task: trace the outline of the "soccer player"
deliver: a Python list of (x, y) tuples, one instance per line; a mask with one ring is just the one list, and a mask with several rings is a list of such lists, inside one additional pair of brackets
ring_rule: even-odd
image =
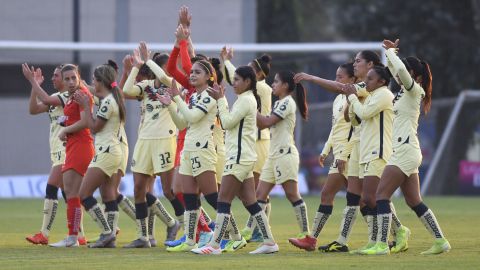
[[(320, 156), (319, 161), (321, 167), (324, 167), (324, 161), (331, 151), (333, 151), (334, 160), (329, 170), (327, 181), (322, 190), (321, 197), (320, 212), (328, 208), (333, 207), (333, 203), (335, 195), (339, 190), (347, 186), (348, 168), (347, 163), (352, 149), (350, 141), (353, 135), (354, 129), (350, 122), (347, 122), (344, 116), (345, 110), (348, 110), (346, 96), (340, 93), (334, 100), (332, 108), (332, 127), (327, 141)], [(289, 239), (290, 243), (300, 248), (312, 251), (316, 248), (316, 242), (318, 237), (322, 230), (323, 226), (320, 226), (318, 215), (315, 220), (316, 222), (311, 235), (305, 235), (302, 237)], [(357, 78), (355, 77), (353, 63), (346, 63), (339, 66), (336, 72), (336, 77), (335, 81), (344, 84), (351, 84), (355, 83)], [(324, 219), (329, 218), (326, 215)], [(358, 178), (354, 180), (358, 182)], [(347, 195), (349, 198), (351, 195)]]
[[(68, 93), (63, 84), (61, 73), (61, 66), (57, 66), (54, 71), (51, 79), (54, 87), (58, 91), (50, 96), (55, 99), (60, 99), (61, 106), (50, 106), (41, 102), (32, 89), (29, 102), (29, 110), (30, 114), (34, 115), (46, 112), (49, 114), (50, 122), (50, 150), (52, 165), (46, 188), (46, 192), (43, 211), (43, 219), (41, 231), (31, 236), (26, 237), (26, 240), (34, 244), (40, 244), (44, 245), (48, 244), (48, 237), (54, 221), (57, 212), (58, 202), (58, 189), (63, 187), (61, 169), (65, 159), (65, 148), (64, 143), (57, 137), (61, 127), (57, 120), (63, 115), (63, 108), (68, 98)], [(34, 78), (40, 86), (44, 80), (41, 69), (37, 68), (34, 73)]]
[[(101, 99), (99, 108), (96, 114), (96, 119), (93, 118), (90, 101), (90, 97), (85, 94), (77, 93), (74, 96), (74, 100), (87, 112), (86, 119), (87, 125), (95, 135), (95, 144), (96, 154), (90, 164), (82, 183), (79, 193), (83, 205), (85, 209), (95, 221), (101, 230), (100, 238), (88, 247), (95, 248), (114, 247), (116, 229), (118, 224), (118, 206), (116, 201), (115, 192), (117, 188), (115, 181), (111, 181), (111, 177), (116, 174), (121, 166), (123, 155), (119, 134), (122, 124), (125, 120), (125, 108), (122, 96), (116, 82), (116, 71), (109, 65), (101, 65), (94, 70), (93, 79), (96, 96)], [(102, 199), (105, 203), (105, 214), (93, 195), (94, 191), (103, 185)]]
[[(125, 126), (125, 121), (121, 121), (120, 126), (120, 130), (118, 135), (120, 143), (120, 147), (122, 152), (122, 160), (119, 168), (115, 174), (111, 178), (112, 181), (114, 181), (116, 187), (115, 192), (115, 196), (117, 204), (127, 215), (129, 217), (134, 221), (136, 220), (135, 215), (135, 209), (134, 205), (129, 198), (120, 193), (119, 189), (121, 178), (125, 175), (128, 163), (129, 150), (128, 145), (128, 140), (126, 135)], [(137, 99), (134, 97), (124, 95), (122, 89), (130, 72), (133, 65), (133, 60), (130, 55), (127, 55), (123, 61), (124, 66), (123, 67), (122, 77), (118, 87), (121, 90), (120, 93), (123, 99)], [(116, 72), (116, 78), (118, 74), (118, 68), (117, 64), (113, 60), (109, 60), (107, 64), (111, 66)], [(100, 193), (103, 195), (104, 192), (110, 192), (110, 188), (106, 185), (102, 185), (100, 188)], [(118, 232), (118, 228), (114, 228)]]
[[(67, 217), (69, 233), (65, 239), (57, 243), (49, 245), (53, 247), (73, 247), (79, 245), (78, 236), (82, 214), (81, 204), (78, 191), (84, 175), (91, 160), (94, 154), (93, 139), (87, 125), (85, 112), (73, 99), (73, 94), (78, 91), (86, 93), (90, 98), (91, 102), (93, 103), (91, 95), (86, 87), (82, 86), (80, 77), (77, 66), (68, 64), (63, 66), (61, 73), (65, 87), (68, 89), (69, 97), (64, 108), (65, 120), (63, 123), (66, 127), (59, 132), (58, 136), (62, 141), (66, 141), (66, 158), (62, 168), (64, 189), (67, 199)], [(33, 76), (34, 68), (30, 69), (27, 64), (23, 64), (23, 72), (25, 76), (31, 83), (34, 90), (41, 100), (48, 100), (48, 94), (42, 89)], [(52, 105), (58, 106), (62, 105), (60, 99), (52, 99)]]
[[(300, 234), (304, 236), (309, 234), (309, 229), (306, 205), (299, 193), (297, 180), (298, 176), (299, 160), (299, 154), (294, 142), (293, 136), (295, 125), (297, 107), (303, 119), (307, 119), (308, 115), (308, 110), (305, 90), (302, 85), (294, 82), (294, 73), (283, 71), (276, 74), (274, 81), (272, 85), (273, 94), (280, 99), (275, 102), (271, 116), (266, 117), (260, 114), (257, 115), (257, 126), (261, 129), (266, 127), (271, 129), (271, 146), (269, 151), (268, 158), (262, 170), (259, 184), (257, 188), (256, 194), (258, 202), (264, 202), (273, 188), (276, 184), (282, 185), (287, 198), (293, 206), (298, 225), (300, 230)], [(264, 209), (266, 204), (261, 204)]]
[[(226, 139), (227, 159), (220, 189), (217, 212), (216, 225), (212, 241), (207, 245), (201, 248), (193, 249), (192, 252), (199, 254), (222, 254), (220, 243), (230, 223), (235, 221), (230, 209), (233, 198), (238, 194), (249, 212), (255, 219), (265, 239), (264, 243), (250, 254), (274, 253), (278, 251), (278, 246), (275, 242), (271, 233), (266, 215), (256, 200), (254, 195), (255, 185), (253, 175), (253, 169), (256, 158), (255, 141), (257, 130), (256, 125), (257, 103), (259, 98), (256, 94), (256, 78), (253, 69), (247, 66), (241, 66), (235, 72), (233, 86), (238, 98), (229, 112), (227, 100), (224, 96), (224, 87), (218, 87), (211, 91), (214, 98), (218, 100), (219, 115), (222, 125), (226, 130)], [(233, 248), (238, 249), (246, 245), (246, 240), (235, 230), (231, 237), (237, 243)]]
[[(260, 57), (252, 60), (248, 65), (254, 69), (256, 76), (257, 83), (256, 84), (257, 93), (260, 98), (260, 113), (264, 116), (269, 116), (271, 112), (272, 102), (272, 88), (267, 84), (265, 80), (269, 73), (271, 66), (271, 57), (268, 55), (263, 55)], [(257, 160), (254, 167), (254, 175), (255, 185), (257, 188), (260, 178), (260, 174), (268, 155), (270, 144), (270, 131), (268, 127), (263, 129), (258, 129), (257, 135), (256, 146)], [(235, 67), (231, 61), (233, 57), (233, 48), (228, 49), (223, 47), (220, 55), (224, 65), (224, 71), (227, 82), (232, 86)], [(253, 222), (252, 216), (247, 221), (246, 227), (241, 231), (244, 238), (248, 241), (263, 241), (257, 227), (253, 231), (251, 230)], [(268, 196), (266, 201), (258, 201), (261, 205), (266, 204), (265, 210), (268, 218), (271, 212), (271, 206)]]
[[(417, 131), (421, 105), (423, 105), (424, 113), (428, 112), (431, 103), (432, 89), (432, 77), (429, 64), (415, 57), (408, 57), (402, 61), (396, 54), (398, 47), (399, 39), (394, 42), (387, 40), (383, 40), (383, 46), (386, 50), (386, 54), (389, 68), (401, 87), (395, 98), (393, 107), (395, 114), (393, 125), (393, 154), (383, 172), (380, 183), (376, 192), (379, 237), (375, 246), (363, 252), (365, 254), (389, 254), (388, 239), (388, 232), (392, 222), (392, 218), (390, 206), (390, 199), (395, 190), (400, 187), (407, 203), (417, 215), (426, 228), (434, 238), (434, 245), (429, 249), (421, 253), (427, 255), (448, 252), (451, 248), (440, 227), (433, 212), (422, 202), (419, 186), (418, 168), (421, 164), (422, 156)], [(392, 252), (399, 252), (398, 247), (393, 247)]]
[[(111, 179), (116, 187), (114, 191), (117, 204), (134, 222), (135, 220), (135, 210), (134, 205), (129, 198), (120, 193), (119, 188), (122, 177), (125, 175), (128, 161), (128, 155), (129, 151), (128, 146), (128, 142), (125, 130), (125, 122), (122, 120), (118, 134), (118, 138), (122, 152), (122, 161), (117, 172), (112, 175)], [(118, 86), (119, 89), (122, 89), (124, 85), (133, 64), (133, 60), (129, 54), (123, 60), (124, 68), (122, 74), (121, 80)], [(107, 184), (103, 184), (98, 188), (103, 199), (113, 195), (111, 195), (112, 190), (110, 182)], [(100, 99), (95, 94), (95, 86), (87, 86), (94, 97), (95, 106), (100, 106)], [(118, 66), (116, 62), (109, 59), (106, 64), (114, 69), (116, 78), (118, 74)], [(123, 91), (119, 91), (123, 99), (138, 99), (133, 97), (123, 94)], [(117, 235), (119, 232), (119, 227), (115, 228)], [(97, 239), (91, 242), (95, 242), (99, 239)]]
[[(363, 173), (364, 180), (362, 192), (362, 199), (366, 205), (366, 207), (372, 217), (376, 217), (376, 210), (375, 193), (383, 170), (392, 153), (393, 98), (393, 95), (387, 86), (389, 84), (391, 75), (386, 67), (378, 65), (372, 68), (367, 74), (365, 82), (367, 91), (370, 93), (363, 104), (359, 102), (356, 95), (357, 91), (354, 85), (346, 85), (344, 89), (350, 103), (350, 109), (362, 122), (362, 127), (360, 137), (360, 145), (359, 149), (361, 170)], [(371, 243), (376, 241), (376, 237), (371, 236), (366, 247), (359, 250), (361, 254), (373, 246)], [(407, 234), (401, 238), (408, 238), (409, 230), (404, 228), (401, 234)], [(401, 241), (403, 247), (397, 246), (401, 250), (407, 248), (407, 241)], [(373, 224), (378, 230), (376, 218), (373, 218)], [(403, 227), (400, 222), (399, 226)]]
[[(145, 43), (142, 42), (134, 52), (135, 65), (132, 69), (123, 89), (125, 94), (141, 98), (145, 109), (139, 129), (139, 137), (135, 146), (131, 167), (134, 174), (135, 190), (135, 203), (138, 238), (124, 247), (128, 248), (151, 247), (148, 231), (148, 223), (147, 219), (149, 211), (158, 216), (167, 227), (166, 240), (173, 240), (180, 226), (179, 222), (171, 217), (160, 201), (152, 194), (146, 191), (148, 184), (152, 176), (160, 175), (165, 196), (169, 199), (173, 207), (182, 207), (180, 203), (173, 195), (171, 191), (171, 186), (175, 156), (176, 138), (176, 128), (166, 108), (156, 98), (157, 91), (163, 93), (170, 84), (170, 79), (156, 63), (150, 59), (150, 53)], [(143, 64), (147, 65), (158, 78), (154, 80), (145, 80), (135, 84), (134, 83), (138, 73)]]
[[(175, 44), (167, 64), (167, 72), (186, 89), (182, 92), (185, 103), (189, 104), (193, 95), (196, 91), (194, 86), (190, 82), (189, 78), (193, 63), (199, 60), (209, 60), (204, 55), (194, 55), (192, 42), (190, 36), (190, 32), (191, 16), (188, 11), (188, 7), (182, 6), (179, 13), (179, 24), (175, 32), (176, 39)], [(217, 185), (220, 181), (220, 174), (218, 173), (223, 171), (224, 157), (224, 144), (223, 140), (224, 134), (217, 119), (213, 128), (213, 141), (217, 155), (216, 172)], [(175, 159), (176, 174), (174, 184), (174, 192), (179, 199), (185, 204), (183, 196), (183, 184), (178, 171), (180, 164), (180, 157), (184, 147), (186, 131), (183, 127), (178, 127), (179, 131), (176, 160)], [(200, 247), (209, 242), (213, 234), (210, 229), (215, 226), (199, 202), (201, 212), (198, 223), (197, 241)], [(166, 241), (165, 245), (172, 247), (180, 245), (187, 239), (184, 234), (182, 237), (174, 241)], [(221, 73), (216, 74), (216, 81), (221, 80)], [(181, 65), (181, 70), (176, 66)]]
[[(347, 207), (344, 210), (340, 230), (340, 234), (337, 240), (325, 246), (320, 246), (319, 250), (327, 252), (332, 251), (339, 251), (344, 252), (348, 251), (347, 242), (357, 214), (358, 207), (368, 227), (368, 235), (369, 241), (367, 245), (353, 252), (372, 247), (376, 242), (377, 232), (376, 209), (371, 209), (361, 201), (361, 195), (363, 191), (364, 177), (360, 159), (360, 133), (364, 125), (360, 125), (361, 119), (349, 109), (346, 113), (346, 120), (352, 122), (352, 126), (359, 126), (359, 128), (355, 127), (353, 137), (349, 142), (348, 148), (352, 149), (348, 163)], [(369, 93), (366, 89), (366, 85), (365, 81), (369, 70), (378, 65), (382, 65), (380, 61), (380, 57), (374, 52), (369, 50), (359, 51), (355, 57), (354, 64), (354, 74), (357, 78), (358, 83), (354, 84), (360, 103)], [(295, 76), (296, 82), (306, 80), (316, 84), (329, 91), (337, 93), (344, 93), (345, 84), (321, 78), (304, 73), (300, 73)], [(322, 229), (332, 212), (333, 207), (328, 206), (324, 207), (319, 207), (314, 222), (314, 227), (313, 232)], [(392, 230), (396, 237), (396, 242), (403, 247), (407, 246), (409, 231), (405, 226), (395, 227)], [(395, 224), (401, 224), (395, 214), (393, 204), (391, 204), (392, 210), (392, 215), (398, 222)]]
[[(172, 83), (172, 87), (168, 95), (156, 95), (159, 99), (168, 109), (173, 120), (179, 129), (183, 129), (188, 127), (185, 139), (184, 149), (181, 155), (180, 165), (178, 178), (182, 183), (186, 208), (184, 216), (184, 230), (186, 237), (186, 241), (177, 246), (173, 247), (168, 247), (166, 251), (177, 252), (189, 251), (197, 247), (196, 241), (197, 227), (198, 220), (201, 212), (199, 204), (199, 192), (203, 193), (206, 200), (216, 210), (218, 196), (215, 172), (215, 166), (217, 159), (213, 141), (212, 131), (217, 114), (216, 101), (209, 94), (207, 89), (213, 85), (215, 81), (215, 71), (209, 62), (204, 60), (198, 60), (192, 65), (190, 76), (190, 83), (196, 90), (196, 94), (192, 95), (188, 106), (180, 96), (176, 83)], [(172, 102), (172, 98), (176, 105)]]

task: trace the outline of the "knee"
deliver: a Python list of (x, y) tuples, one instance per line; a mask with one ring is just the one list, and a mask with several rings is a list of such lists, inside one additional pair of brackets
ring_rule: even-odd
[(301, 198), (299, 193), (295, 191), (285, 191), (285, 194), (288, 200), (293, 203), (294, 202), (298, 201)]
[(164, 197), (168, 199), (169, 200), (171, 200), (175, 198), (175, 197), (172, 190), (164, 190), (163, 193)]
[(324, 188), (321, 193), (321, 204), (332, 205), (333, 203), (334, 198), (334, 194), (329, 190)]
[(371, 208), (374, 208), (376, 203), (376, 200), (374, 195), (370, 194), (364, 194), (364, 195), (362, 199), (362, 200), (364, 203), (366, 205)]
[(375, 195), (376, 200), (388, 200), (390, 199), (389, 196), (386, 195), (386, 193), (379, 189), (379, 191), (378, 189)]
[(91, 195), (86, 193), (88, 192), (86, 192), (82, 189), (80, 189), (79, 194), (80, 199), (83, 200), (88, 197)]

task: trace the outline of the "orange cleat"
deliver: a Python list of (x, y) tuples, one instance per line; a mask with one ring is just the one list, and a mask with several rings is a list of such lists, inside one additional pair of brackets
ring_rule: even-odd
[(289, 238), (288, 241), (293, 245), (301, 249), (303, 249), (309, 251), (314, 251), (316, 247), (316, 245), (317, 239), (308, 235), (304, 236), (306, 237), (300, 238)]
[(39, 245), (37, 244), (46, 245), (48, 244), (48, 237), (46, 237), (40, 232), (36, 234), (35, 235), (26, 237), (26, 240), (31, 243), (34, 244)]
[(78, 237), (79, 246), (80, 245), (87, 245), (87, 240), (85, 236), (81, 237)]

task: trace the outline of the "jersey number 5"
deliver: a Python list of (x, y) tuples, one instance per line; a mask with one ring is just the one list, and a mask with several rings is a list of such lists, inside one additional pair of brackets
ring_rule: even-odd
[(277, 177), (281, 177), (282, 173), (281, 175), (281, 171), (280, 171), (278, 166), (276, 166), (275, 171), (276, 169)]

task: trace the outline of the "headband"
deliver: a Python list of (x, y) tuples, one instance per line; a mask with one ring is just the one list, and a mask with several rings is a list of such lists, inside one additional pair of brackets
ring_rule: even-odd
[(267, 76), (263, 70), (258, 60), (256, 59), (254, 59), (254, 61), (257, 65), (264, 77), (266, 78)]

